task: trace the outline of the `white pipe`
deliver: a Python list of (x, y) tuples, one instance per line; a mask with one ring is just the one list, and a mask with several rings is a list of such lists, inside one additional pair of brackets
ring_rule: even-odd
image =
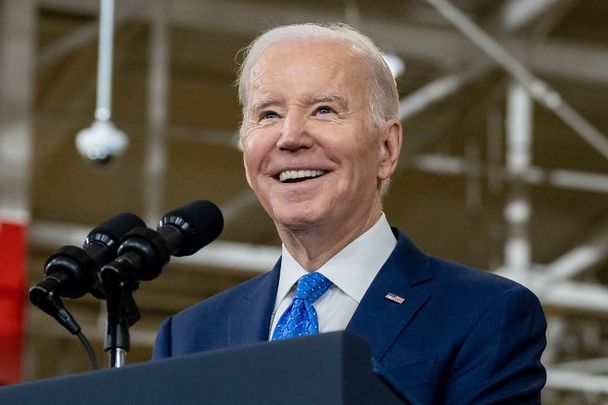
[(513, 83), (508, 88), (506, 125), (507, 137), (507, 152), (506, 161), (507, 171), (514, 176), (521, 176), (528, 171), (531, 161), (532, 114), (532, 104), (529, 96), (521, 85)]
[(595, 235), (575, 248), (561, 256), (553, 262), (546, 266), (544, 276), (547, 277), (547, 282), (552, 282), (571, 278), (583, 272), (602, 260), (608, 255), (608, 223), (603, 225), (602, 229)]
[(150, 224), (157, 220), (162, 215), (163, 207), (163, 197), (165, 192), (164, 181), (167, 165), (167, 157), (165, 135), (168, 117), (168, 89), (170, 80), (169, 55), (169, 31), (167, 25), (165, 2), (161, 0), (154, 0), (151, 5), (154, 10), (151, 21), (151, 32), (149, 40), (149, 66), (147, 104), (147, 115), (146, 119), (148, 124), (147, 139), (145, 146), (144, 175), (144, 217)]
[(92, 41), (99, 34), (99, 26), (98, 22), (91, 22), (80, 27), (72, 31), (57, 41), (45, 47), (38, 51), (37, 64), (37, 69), (43, 69), (63, 57), (82, 47)]
[(465, 85), (489, 70), (490, 65), (486, 64), (478, 64), (462, 71), (449, 74), (439, 78), (424, 86), (415, 92), (402, 99), (399, 106), (399, 119), (404, 120), (423, 110), (432, 104), (446, 98), (459, 90)]
[(506, 224), (506, 237), (504, 249), (505, 266), (511, 271), (523, 278), (531, 266), (531, 245), (528, 235), (528, 224), (531, 213), (531, 205), (523, 178), (529, 169), (531, 160), (532, 116), (532, 103), (529, 96), (521, 85), (514, 82), (508, 87), (507, 102), (506, 133), (507, 137), (506, 148), (506, 170), (513, 180), (510, 186), (509, 194), (504, 211), (504, 216)]
[(602, 375), (595, 375), (588, 373), (547, 368), (547, 379), (546, 388), (558, 389), (583, 392), (608, 394), (608, 376)]
[(552, 364), (552, 367), (563, 370), (574, 371), (582, 371), (590, 373), (608, 374), (608, 357), (600, 357), (596, 358), (590, 358), (579, 360), (574, 360)]
[(112, 86), (112, 68), (113, 46), (114, 12), (114, 0), (101, 0), (100, 5), (99, 45), (98, 54), (97, 95), (95, 117), (97, 121), (109, 121), (111, 118)]
[[(535, 166), (530, 166), (527, 172), (523, 174), (522, 180), (529, 184), (539, 185), (540, 184), (546, 184), (558, 188), (568, 189), (601, 193), (608, 193), (608, 175), (597, 173), (593, 173), (559, 169), (551, 170), (542, 168)], [(400, 165), (434, 173), (444, 175), (462, 175), (465, 170), (465, 163), (463, 159), (458, 156), (439, 154), (418, 154), (416, 155), (406, 156), (400, 161)], [(511, 181), (512, 177), (501, 169), (496, 171), (492, 174), (506, 181)], [(482, 165), (479, 166), (480, 175), (485, 175), (488, 170), (487, 165)]]
[(519, 29), (524, 26), (544, 12), (556, 3), (557, 0), (510, 0), (505, 6), (502, 15), (502, 26), (509, 31), (514, 31)]

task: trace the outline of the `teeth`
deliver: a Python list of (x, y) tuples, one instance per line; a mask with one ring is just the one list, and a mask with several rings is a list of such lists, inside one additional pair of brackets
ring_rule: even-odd
[(289, 170), (279, 173), (279, 180), (282, 182), (292, 179), (311, 178), (318, 177), (326, 173), (325, 171), (317, 170)]

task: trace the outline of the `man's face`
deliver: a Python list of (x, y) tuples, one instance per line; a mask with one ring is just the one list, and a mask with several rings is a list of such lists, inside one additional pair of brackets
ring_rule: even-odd
[(275, 44), (266, 49), (253, 69), (243, 126), (242, 139), (247, 180), (262, 204), (277, 226), (295, 231), (320, 226), (355, 227), (373, 216), (377, 219), (381, 209), (379, 190), (379, 181), (389, 177), (393, 169), (386, 161), (386, 151), (383, 142), (385, 129), (374, 127), (370, 113), (370, 71), (361, 56), (346, 43), (334, 41), (300, 40)]

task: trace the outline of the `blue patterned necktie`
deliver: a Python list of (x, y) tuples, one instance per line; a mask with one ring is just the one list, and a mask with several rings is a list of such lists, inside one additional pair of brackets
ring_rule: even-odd
[(316, 334), (319, 333), (317, 314), (313, 304), (321, 295), (325, 293), (332, 283), (326, 277), (319, 273), (314, 272), (301, 277), (297, 282), (294, 297), (292, 302), (282, 315), (278, 322), (273, 334), (272, 340), (282, 340), (300, 336)]

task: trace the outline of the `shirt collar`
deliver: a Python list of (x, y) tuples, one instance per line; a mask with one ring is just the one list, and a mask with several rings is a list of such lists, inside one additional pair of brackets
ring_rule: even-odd
[[(355, 301), (359, 303), (378, 272), (390, 255), (396, 245), (396, 240), (383, 212), (376, 224), (345, 247), (317, 270), (329, 279), (335, 285)], [(283, 245), (280, 276), (275, 304), (275, 309), (287, 295), (299, 278), (307, 273)]]

